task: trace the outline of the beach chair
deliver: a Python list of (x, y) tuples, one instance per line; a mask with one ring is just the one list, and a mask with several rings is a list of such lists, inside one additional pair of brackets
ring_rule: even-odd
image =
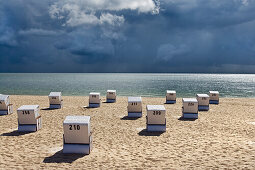
[(100, 107), (101, 100), (100, 97), (100, 93), (95, 92), (91, 92), (89, 95), (89, 107), (91, 108), (95, 108)]
[(209, 109), (209, 99), (210, 99), (209, 95), (205, 94), (197, 94), (196, 97), (198, 101), (198, 110), (201, 111), (208, 111)]
[(48, 108), (53, 109), (58, 109), (62, 108), (63, 104), (63, 101), (61, 92), (51, 92), (48, 97), (49, 97), (49, 101), (50, 107)]
[(217, 91), (209, 91), (210, 100), (209, 103), (212, 104), (219, 104), (219, 92)]
[(147, 105), (146, 110), (147, 108), (147, 112), (146, 121), (147, 131), (152, 132), (165, 132), (166, 130), (166, 110), (164, 106), (162, 105)]
[(128, 117), (133, 118), (137, 118), (142, 117), (142, 98), (140, 97), (128, 97), (128, 104), (127, 108), (128, 112)]
[(182, 100), (183, 104), (182, 109), (182, 118), (187, 119), (198, 119), (198, 102), (196, 98), (183, 98)]
[(92, 149), (92, 134), (90, 124), (90, 116), (66, 116), (66, 117), (63, 123), (64, 132), (63, 137), (63, 153), (67, 153), (86, 154), (90, 154), (90, 153)]
[(41, 117), (39, 113), (39, 105), (23, 105), (17, 109), (18, 117), (18, 131), (25, 132), (34, 132), (42, 128), (42, 121)]
[(0, 115), (5, 115), (12, 114), (13, 112), (13, 106), (14, 105), (10, 104), (10, 99), (9, 95), (2, 95), (1, 93), (0, 98)]
[(112, 103), (116, 102), (116, 90), (107, 90), (106, 101), (108, 103)]
[(172, 104), (176, 103), (176, 91), (167, 90), (166, 93), (166, 104)]

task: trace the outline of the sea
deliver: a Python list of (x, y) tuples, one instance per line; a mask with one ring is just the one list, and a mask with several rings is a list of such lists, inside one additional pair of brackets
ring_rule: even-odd
[(90, 92), (100, 92), (102, 96), (105, 96), (107, 90), (117, 90), (117, 96), (133, 96), (156, 97), (164, 97), (167, 90), (175, 90), (177, 94), (177, 97), (195, 97), (196, 94), (201, 93), (207, 93), (210, 91), (220, 91), (220, 97), (243, 98), (255, 98), (255, 74), (175, 74), (141, 73), (0, 73), (0, 94), (19, 95), (48, 95), (51, 91), (62, 92), (62, 95), (67, 96), (88, 96)]

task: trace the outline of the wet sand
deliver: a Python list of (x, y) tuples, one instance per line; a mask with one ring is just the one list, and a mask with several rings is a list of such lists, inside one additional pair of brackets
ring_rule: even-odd
[[(180, 97), (175, 104), (171, 104), (165, 105), (167, 111), (166, 115), (167, 127), (167, 131), (161, 134), (149, 133), (146, 132), (146, 104), (163, 104), (166, 98), (153, 98), (143, 97), (143, 117), (135, 120), (129, 120), (127, 117), (127, 97), (117, 97), (117, 103), (104, 103), (106, 97), (102, 97), (102, 103), (100, 108), (87, 109), (82, 107), (88, 105), (88, 97), (63, 96), (64, 104), (63, 109), (53, 110), (47, 110), (49, 105), (47, 96), (11, 96), (11, 103), (14, 104), (14, 114), (0, 117), (0, 169), (61, 169), (65, 168), (84, 169), (90, 168), (105, 169), (160, 169), (164, 168), (171, 169), (216, 169), (220, 168), (233, 169), (255, 169), (255, 99), (241, 98), (227, 98), (221, 99), (219, 105), (210, 105), (210, 110), (207, 112), (199, 112), (199, 119), (192, 121), (188, 121), (180, 120), (182, 103)], [(63, 139), (63, 121), (67, 115), (87, 115), (91, 116), (91, 122), (93, 133), (93, 149), (90, 155), (62, 155)], [(17, 107), (29, 104), (36, 104), (40, 105), (40, 113), (42, 117), (43, 125), (42, 129), (34, 133), (21, 134), (17, 132)]]

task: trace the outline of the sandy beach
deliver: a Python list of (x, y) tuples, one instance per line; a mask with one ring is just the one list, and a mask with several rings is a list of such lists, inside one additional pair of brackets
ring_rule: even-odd
[[(231, 169), (255, 169), (255, 99), (243, 98), (226, 98), (220, 99), (220, 105), (210, 105), (210, 110), (207, 112), (199, 112), (199, 119), (192, 121), (186, 121), (180, 120), (182, 103), (180, 98), (177, 99), (177, 103), (165, 105), (167, 111), (166, 115), (167, 127), (167, 132), (160, 134), (154, 134), (145, 132), (146, 124), (146, 104), (163, 104), (166, 98), (149, 98), (143, 97), (143, 117), (135, 120), (131, 120), (127, 119), (127, 97), (117, 97), (117, 103), (105, 103), (105, 97), (102, 97), (102, 103), (100, 108), (87, 109), (82, 106), (88, 106), (88, 97), (63, 96), (64, 104), (63, 109), (53, 110), (49, 110), (48, 96), (10, 96), (11, 102), (14, 108), (14, 114), (0, 117), (0, 169), (61, 169), (65, 168), (82, 169), (160, 169), (164, 168), (169, 169), (216, 169), (220, 168)], [(87, 115), (91, 116), (91, 122), (93, 133), (93, 149), (91, 154), (86, 156), (80, 155), (62, 155), (63, 139), (63, 120), (68, 115)], [(40, 105), (40, 113), (42, 117), (43, 128), (36, 133), (21, 134), (17, 132), (17, 107), (30, 104), (36, 104)]]

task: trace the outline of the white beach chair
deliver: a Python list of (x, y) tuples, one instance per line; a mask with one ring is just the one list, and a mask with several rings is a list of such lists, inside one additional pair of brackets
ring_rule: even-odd
[(63, 153), (71, 153), (86, 154), (90, 154), (90, 153), (92, 149), (92, 134), (90, 124), (90, 116), (67, 116), (64, 121), (63, 124), (64, 131), (63, 140), (64, 143), (63, 148)]
[(142, 116), (142, 98), (140, 97), (128, 97), (128, 104), (127, 108), (128, 112), (128, 117), (135, 118), (143, 117)]
[(183, 104), (182, 109), (182, 117), (185, 119), (197, 119), (198, 117), (198, 102), (196, 98), (183, 98), (182, 100)]
[(219, 92), (217, 91), (209, 91), (210, 100), (209, 103), (212, 104), (219, 104)]
[(12, 114), (13, 112), (13, 106), (14, 105), (10, 104), (10, 99), (9, 95), (4, 95), (0, 94), (0, 115), (5, 115)]
[(176, 91), (167, 90), (166, 93), (166, 104), (172, 104), (176, 103)]
[(62, 108), (63, 104), (62, 93), (60, 92), (51, 92), (48, 97), (49, 97), (50, 110), (51, 109), (58, 109)]
[(94, 108), (100, 107), (101, 100), (100, 97), (100, 93), (95, 92), (91, 92), (89, 95), (89, 107)]
[(162, 105), (147, 105), (146, 110), (147, 108), (147, 115), (146, 119), (147, 131), (156, 132), (165, 132), (166, 130), (166, 110), (164, 106)]
[(198, 101), (198, 110), (201, 111), (208, 111), (209, 109), (209, 102), (210, 98), (209, 95), (205, 94), (197, 94), (196, 97)]
[(112, 103), (116, 102), (116, 90), (107, 90), (106, 101), (108, 103)]
[(41, 117), (39, 113), (39, 105), (23, 105), (17, 109), (18, 117), (18, 131), (25, 131), (34, 132), (42, 128), (42, 121)]

